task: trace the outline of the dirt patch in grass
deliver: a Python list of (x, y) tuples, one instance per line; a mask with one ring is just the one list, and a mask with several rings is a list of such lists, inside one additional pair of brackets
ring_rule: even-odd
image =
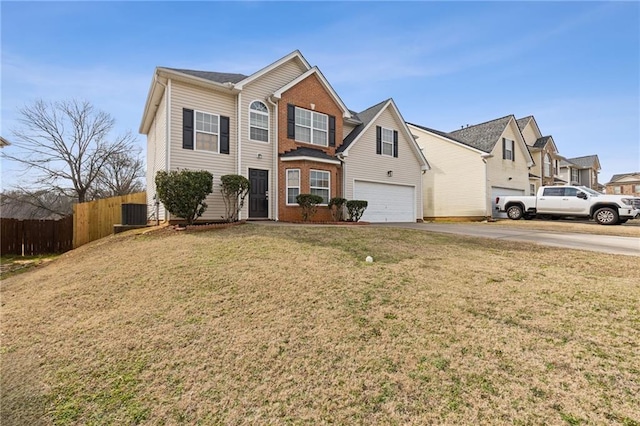
[[(162, 232), (109, 237), (63, 255), (47, 267), (2, 281), (2, 399), (1, 424), (444, 424), (633, 424), (640, 421), (640, 343), (640, 295), (637, 260), (626, 257), (448, 235), (375, 227), (271, 227), (251, 225), (199, 233)], [(368, 254), (374, 258), (373, 264), (363, 261)]]

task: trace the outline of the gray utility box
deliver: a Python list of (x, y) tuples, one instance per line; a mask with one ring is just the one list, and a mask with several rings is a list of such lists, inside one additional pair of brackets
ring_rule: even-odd
[(122, 204), (121, 208), (122, 216), (122, 225), (147, 225), (147, 204)]

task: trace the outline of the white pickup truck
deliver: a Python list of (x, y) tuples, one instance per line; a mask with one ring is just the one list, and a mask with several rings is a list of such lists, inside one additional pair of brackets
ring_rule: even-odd
[(566, 217), (588, 217), (603, 225), (612, 225), (624, 223), (629, 220), (640, 216), (640, 198), (630, 196), (610, 195), (605, 195), (584, 186), (541, 186), (536, 196), (501, 196), (496, 198), (496, 208), (501, 212), (505, 212), (509, 218), (514, 220), (525, 219), (531, 219), (537, 216), (545, 216), (553, 218)]

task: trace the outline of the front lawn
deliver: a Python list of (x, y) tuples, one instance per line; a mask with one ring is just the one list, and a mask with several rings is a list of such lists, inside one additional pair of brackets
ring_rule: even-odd
[(637, 425), (640, 420), (640, 269), (637, 258), (382, 227), (268, 226), (251, 224), (198, 233), (163, 231), (138, 235), (119, 234), (66, 253), (47, 266), (2, 280), (1, 424), (389, 424), (608, 424)]

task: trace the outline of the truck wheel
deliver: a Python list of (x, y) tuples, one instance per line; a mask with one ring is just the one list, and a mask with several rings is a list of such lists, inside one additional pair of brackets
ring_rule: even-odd
[(513, 220), (518, 220), (522, 218), (523, 214), (522, 208), (521, 207), (517, 205), (513, 205), (508, 208), (506, 212), (508, 217)]
[(601, 225), (613, 225), (618, 223), (618, 215), (616, 211), (611, 208), (604, 207), (597, 210), (594, 215), (594, 219)]

